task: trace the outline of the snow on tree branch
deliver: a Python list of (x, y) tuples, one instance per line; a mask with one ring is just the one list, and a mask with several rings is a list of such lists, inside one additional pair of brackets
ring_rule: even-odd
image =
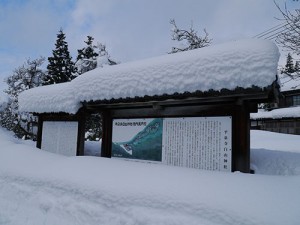
[(19, 67), (14, 70), (12, 75), (5, 80), (8, 86), (8, 87), (4, 92), (8, 94), (9, 98), (8, 102), (2, 112), (0, 112), (0, 125), (5, 128), (14, 132), (16, 136), (20, 138), (23, 137), (34, 139), (36, 135), (33, 133), (33, 129), (32, 125), (36, 119), (31, 113), (20, 113), (18, 110), (19, 106), (18, 101), (18, 97), (20, 93), (26, 90), (42, 85), (42, 83), (45, 73), (40, 67), (44, 63), (45, 59), (43, 56), (34, 60), (28, 59), (23, 65)]
[(117, 63), (110, 59), (110, 57), (106, 49), (106, 45), (98, 42), (97, 45), (93, 44), (94, 38), (90, 36), (87, 36), (88, 40), (86, 41), (85, 42), (87, 46), (83, 48), (78, 50), (78, 54), (76, 63), (74, 64), (76, 65), (78, 74), (82, 74), (98, 67), (102, 67), (106, 65), (113, 65), (117, 64)]

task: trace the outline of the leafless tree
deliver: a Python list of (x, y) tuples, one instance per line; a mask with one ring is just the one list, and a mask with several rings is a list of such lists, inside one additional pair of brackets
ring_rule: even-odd
[[(278, 18), (278, 20), (281, 20), (286, 24), (284, 30), (279, 33), (276, 39), (276, 43), (281, 46), (285, 49), (291, 52), (295, 55), (300, 56), (300, 9), (296, 9), (292, 12), (288, 9), (286, 3), (283, 9), (274, 1), (275, 4), (279, 11), (281, 12), (282, 18)], [(298, 69), (292, 73), (283, 72), (285, 73), (291, 77), (298, 77), (300, 76), (300, 72)], [(298, 61), (297, 59), (296, 62)]]
[(281, 13), (283, 17), (278, 20), (283, 20), (286, 24), (285, 29), (277, 36), (276, 41), (279, 45), (294, 53), (295, 54), (300, 55), (300, 9), (296, 9), (293, 13), (287, 9), (286, 3), (284, 9), (280, 8), (280, 6), (274, 1), (275, 4)]
[(170, 23), (172, 26), (172, 40), (179, 41), (185, 41), (185, 43), (179, 47), (172, 47), (170, 54), (199, 48), (210, 46), (212, 39), (209, 39), (207, 31), (204, 28), (204, 37), (198, 36), (192, 25), (191, 26), (189, 30), (179, 29), (176, 24), (174, 19), (170, 19)]

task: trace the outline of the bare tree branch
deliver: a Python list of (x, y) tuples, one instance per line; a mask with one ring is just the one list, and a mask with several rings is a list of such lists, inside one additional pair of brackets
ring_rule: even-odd
[(174, 19), (170, 19), (170, 23), (172, 26), (172, 40), (179, 41), (186, 41), (185, 45), (178, 47), (172, 47), (171, 53), (170, 51), (169, 54), (174, 53), (190, 50), (209, 46), (211, 43), (212, 39), (209, 39), (209, 35), (205, 29), (204, 30), (205, 36), (203, 37), (198, 36), (196, 31), (193, 29), (193, 25), (192, 24), (189, 30), (180, 29), (178, 28)]

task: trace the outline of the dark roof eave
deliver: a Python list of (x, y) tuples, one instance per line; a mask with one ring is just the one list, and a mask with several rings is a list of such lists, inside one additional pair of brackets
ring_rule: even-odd
[(265, 102), (270, 100), (270, 96), (269, 92), (260, 92), (262, 93), (242, 94), (236, 94), (206, 97), (193, 97), (181, 98), (172, 97), (164, 99), (155, 98), (140, 98), (114, 99), (110, 101), (105, 100), (103, 101), (96, 101), (82, 102), (85, 108), (90, 109), (96, 109), (127, 108), (139, 108), (152, 107), (155, 105), (166, 107), (186, 106), (193, 105), (202, 105), (217, 104), (221, 104), (236, 103), (242, 101), (247, 101), (255, 103), (260, 103)]

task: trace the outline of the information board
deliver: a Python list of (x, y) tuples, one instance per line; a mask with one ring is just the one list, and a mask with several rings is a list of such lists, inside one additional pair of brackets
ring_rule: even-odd
[(77, 148), (78, 126), (78, 122), (74, 121), (67, 122), (53, 121), (44, 121), (43, 124), (42, 138), (41, 149), (46, 151), (63, 155), (68, 156), (76, 156)]
[(181, 118), (163, 118), (141, 119), (117, 119), (113, 120), (112, 153), (112, 157), (116, 157), (147, 160), (158, 161), (164, 164), (209, 170), (226, 171), (231, 171), (232, 149), (232, 117), (183, 117)]
[(113, 120), (112, 147), (112, 157), (117, 157), (135, 159), (148, 160), (157, 161), (161, 161), (162, 151), (162, 135), (163, 121), (160, 117), (155, 119), (119, 119)]

